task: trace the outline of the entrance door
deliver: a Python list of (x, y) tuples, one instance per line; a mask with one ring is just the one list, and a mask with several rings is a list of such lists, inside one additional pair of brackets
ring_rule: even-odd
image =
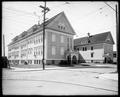
[(71, 59), (69, 55), (67, 58), (68, 65), (69, 64), (71, 63)]
[(72, 62), (73, 64), (77, 64), (77, 59), (75, 55), (72, 57)]

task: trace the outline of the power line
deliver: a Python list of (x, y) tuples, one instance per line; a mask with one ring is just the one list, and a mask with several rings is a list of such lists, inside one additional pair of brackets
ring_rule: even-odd
[[(36, 16), (39, 17), (33, 13), (35, 12), (32, 13), (34, 14), (27, 12), (23, 11), (14, 9), (4, 8), (9, 10), (13, 12), (8, 12), (12, 14), (12, 13), (17, 15), (20, 16), (20, 15), (19, 15), (17, 14), (21, 14), (21, 13), (25, 15), (22, 15), (21, 16), (27, 15), (32, 16)], [(30, 17), (32, 18), (34, 17)], [(41, 15), (41, 17), (42, 17), (42, 16)], [(27, 18), (28, 20), (28, 17)], [(39, 21), (40, 21), (40, 20), (39, 19)]]
[[(26, 26), (30, 26), (26, 24), (21, 22), (16, 22), (16, 20), (8, 19), (9, 20), (13, 20), (11, 21), (18, 25), (20, 26), (16, 26), (15, 28), (16, 30), (16, 27), (18, 28), (22, 27), (21, 26), (25, 28)], [(21, 25), (19, 25), (19, 24), (20, 24)], [(24, 25), (23, 26), (23, 24), (24, 24)], [(32, 25), (31, 24), (31, 26), (32, 26)], [(13, 25), (13, 27), (14, 27), (14, 26)], [(6, 26), (6, 28), (7, 28), (7, 27)]]
[[(9, 14), (5, 15), (3, 14), (2, 18), (6, 19), (7, 18), (15, 18), (15, 17), (19, 18), (20, 22), (22, 21), (20, 20), (23, 20), (25, 17), (23, 14), (22, 17), (18, 17), (21, 15), (14, 14), (18, 16), (14, 16), (13, 14)], [(32, 20), (33, 18), (32, 17), (30, 18), (31, 17), (26, 17), (27, 19)], [(24, 16), (24, 17), (23, 18), (23, 16)], [(22, 18), (23, 19), (21, 19), (21, 18)], [(18, 19), (17, 18), (17, 20), (18, 20)]]
[(21, 10), (14, 9), (12, 8), (13, 9), (4, 7), (2, 7), (8, 10), (14, 11), (18, 13), (23, 13), (28, 15), (32, 15), (33, 16), (35, 14)]
[[(11, 10), (10, 11), (6, 10), (4, 13), (10, 13), (10, 14), (14, 14), (18, 16), (24, 16), (29, 14), (24, 14), (24, 13), (17, 13), (17, 12)], [(29, 15), (29, 18), (31, 15)], [(7, 12), (6, 12), (7, 11)], [(11, 11), (11, 12), (10, 12)]]
[(104, 3), (116, 12), (116, 10), (115, 9), (105, 2)]
[(84, 19), (91, 17), (90, 16), (95, 14), (96, 13), (101, 12), (99, 11), (104, 10), (102, 9), (106, 7), (107, 6), (102, 6), (104, 7), (101, 7), (98, 9), (94, 11), (84, 15), (81, 19), (80, 17), (81, 22), (80, 20), (81, 23)]
[(5, 19), (13, 21), (17, 23), (21, 23), (22, 25), (27, 23), (28, 22), (23, 22), (16, 20), (15, 20), (11, 18), (4, 18), (4, 17), (1, 19), (7, 20)]

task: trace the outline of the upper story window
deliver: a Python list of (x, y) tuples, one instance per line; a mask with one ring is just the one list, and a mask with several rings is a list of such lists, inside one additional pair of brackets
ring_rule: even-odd
[(60, 50), (62, 51), (60, 51), (62, 56), (63, 54), (64, 56), (64, 47), (60, 47), (62, 48)]
[(83, 47), (83, 51), (87, 51), (87, 47)]
[(88, 40), (88, 43), (90, 43), (90, 40)]
[(56, 53), (56, 47), (54, 46), (52, 46), (52, 55), (55, 55)]
[(77, 51), (79, 51), (79, 48), (77, 48)]
[(65, 24), (60, 22), (58, 24), (58, 28), (62, 30), (65, 30)]
[(67, 38), (67, 49), (69, 49), (69, 38)]
[(37, 26), (36, 24), (33, 28), (33, 32), (37, 30)]
[(84, 48), (83, 46), (83, 50), (84, 52)]
[(116, 53), (114, 53), (113, 56), (115, 59), (117, 57)]
[(43, 35), (41, 35), (41, 42), (43, 42)]
[(52, 33), (52, 42), (55, 42), (56, 40), (56, 35)]
[(64, 43), (64, 37), (65, 36), (61, 35), (61, 43)]

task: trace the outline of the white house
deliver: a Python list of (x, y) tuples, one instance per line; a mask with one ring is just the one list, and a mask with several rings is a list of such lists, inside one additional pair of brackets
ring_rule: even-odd
[(101, 63), (106, 62), (112, 60), (113, 60), (113, 46), (114, 42), (112, 36), (110, 32), (105, 32), (103, 33), (98, 34), (94, 35), (90, 35), (89, 33), (88, 37), (84, 37), (75, 39), (74, 42), (74, 46), (75, 50), (78, 50), (80, 55), (79, 57), (79, 61), (82, 62), (103, 62)]

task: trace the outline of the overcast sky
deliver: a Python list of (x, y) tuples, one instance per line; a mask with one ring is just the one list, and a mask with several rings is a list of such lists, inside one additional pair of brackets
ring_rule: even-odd
[[(115, 43), (113, 51), (114, 50), (116, 50), (116, 14), (114, 10), (112, 9), (115, 9), (115, 4), (116, 6), (117, 2), (106, 2), (113, 8), (111, 8), (103, 2), (85, 2), (87, 1), (83, 2), (67, 2), (67, 3), (62, 1), (60, 2), (56, 2), (52, 1), (51, 3), (50, 1), (46, 3), (48, 8), (51, 10), (46, 14), (46, 18), (50, 19), (50, 18), (63, 11), (67, 17), (73, 28), (76, 33), (77, 34), (73, 37), (76, 38), (88, 36), (87, 35), (88, 32), (92, 35), (109, 31), (111, 31), (111, 33), (113, 37)], [(33, 25), (38, 23), (38, 20), (40, 20), (40, 24), (43, 20), (43, 14), (41, 11), (43, 10), (38, 6), (43, 5), (44, 7), (44, 2), (19, 2), (15, 1), (17, 2), (2, 2), (2, 33), (4, 33), (5, 37), (5, 49), (6, 56), (8, 52), (8, 48), (7, 46), (11, 41), (14, 37), (18, 35), (24, 31), (28, 30)]]

